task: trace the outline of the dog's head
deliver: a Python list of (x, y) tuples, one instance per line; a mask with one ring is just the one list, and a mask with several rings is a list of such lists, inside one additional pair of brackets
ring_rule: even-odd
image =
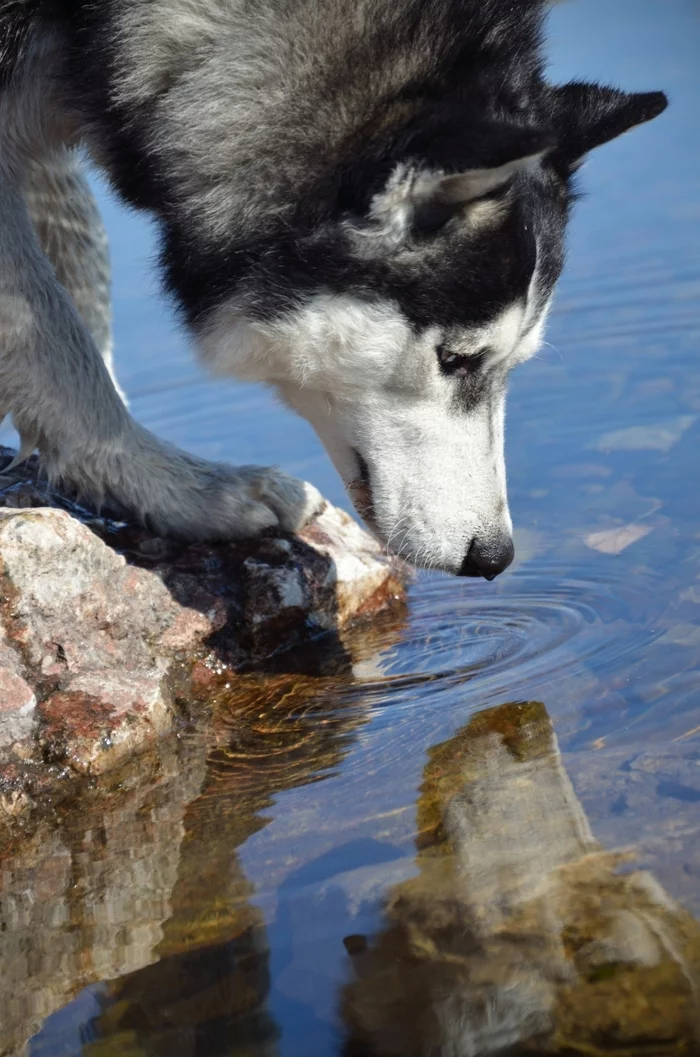
[(543, 85), (524, 115), (460, 113), (459, 120), (428, 108), (372, 148), (370, 161), (347, 163), (336, 180), (337, 212), (276, 244), (259, 271), (256, 299), (268, 309), (284, 288), (285, 307), (272, 318), (255, 318), (254, 300), (236, 299), (213, 312), (202, 338), (205, 355), (215, 367), (274, 383), (284, 400), (314, 426), (343, 479), (359, 514), (393, 550), (417, 565), (491, 579), (511, 563), (513, 552), (504, 460), (504, 407), (508, 373), (537, 352), (552, 294), (563, 264), (565, 227), (572, 195), (571, 176), (587, 151), (660, 113), (667, 103), (662, 93), (630, 94), (574, 82), (558, 89)]

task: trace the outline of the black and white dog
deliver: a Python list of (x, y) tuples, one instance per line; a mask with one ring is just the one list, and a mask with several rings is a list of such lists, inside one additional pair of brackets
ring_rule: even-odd
[(111, 374), (107, 261), (104, 234), (74, 150), (84, 146), (126, 202), (153, 213), (160, 223), (164, 279), (189, 325), (203, 361), (217, 372), (266, 382), (315, 427), (362, 514), (380, 537), (413, 563), (492, 579), (513, 557), (503, 454), (504, 397), (508, 370), (535, 353), (561, 263), (573, 171), (588, 151), (665, 109), (663, 93), (631, 94), (582, 82), (553, 87), (544, 80), (541, 50), (545, 0), (0, 0), (0, 411), (11, 414), (23, 440), (19, 458), (38, 447), (48, 471), (98, 502), (109, 498), (161, 532), (191, 539), (231, 539), (300, 526), (320, 505), (317, 491), (272, 469), (218, 465), (198, 460), (158, 440), (131, 419)]

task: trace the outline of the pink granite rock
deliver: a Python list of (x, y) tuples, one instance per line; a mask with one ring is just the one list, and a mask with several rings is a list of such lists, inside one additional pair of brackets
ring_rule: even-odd
[[(176, 622), (180, 608), (157, 575), (132, 566), (86, 527), (66, 512), (52, 509), (16, 510), (0, 510), (0, 576), (4, 622), (8, 639), (21, 650), (27, 665), (44, 676), (60, 679), (62, 675), (107, 668), (133, 669), (153, 664), (158, 637)], [(213, 627), (207, 620), (198, 619), (186, 644), (194, 648)]]
[(36, 705), (36, 697), (33, 690), (21, 676), (9, 668), (0, 667), (0, 749), (31, 736)]
[(47, 760), (67, 764), (80, 774), (99, 774), (111, 769), (134, 750), (134, 746), (146, 743), (154, 736), (169, 730), (172, 718), (170, 697), (162, 673), (153, 668), (123, 672), (106, 669), (77, 676), (68, 681), (64, 690), (52, 695), (38, 707), (39, 724), (38, 741)]
[(172, 724), (170, 675), (203, 658), (212, 666), (233, 669), (325, 632), (338, 632), (355, 619), (375, 614), (402, 597), (402, 572), (346, 513), (329, 506), (296, 537), (266, 538), (243, 545), (184, 545), (149, 536), (146, 531), (106, 516), (100, 517), (36, 479), (37, 465), (31, 459), (29, 465), (0, 476), (0, 780), (9, 773), (16, 788), (16, 761), (33, 755), (83, 773), (98, 773), (112, 767)]

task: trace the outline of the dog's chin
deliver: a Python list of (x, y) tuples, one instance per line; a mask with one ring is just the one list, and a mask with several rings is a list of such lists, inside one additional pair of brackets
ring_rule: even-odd
[(403, 553), (389, 543), (384, 533), (380, 529), (377, 523), (371, 488), (364, 480), (357, 479), (346, 485), (346, 489), (351, 499), (356, 513), (360, 518), (369, 532), (380, 545), (387, 556), (400, 562), (412, 567), (416, 570), (423, 568), (435, 570), (439, 569), (453, 576), (457, 570), (451, 567), (439, 565), (428, 558), (422, 561), (410, 554)]
[(356, 512), (370, 532), (382, 545), (386, 546), (386, 541), (379, 530), (375, 517), (373, 499), (371, 487), (365, 480), (358, 478), (346, 485), (347, 490)]
[(396, 548), (391, 546), (386, 536), (379, 527), (377, 520), (371, 484), (366, 464), (363, 459), (359, 458), (360, 476), (346, 484), (346, 489), (354, 507), (356, 513), (362, 521), (369, 532), (382, 547), (386, 555), (408, 563), (417, 568), (417, 564), (412, 557), (401, 553)]
[(376, 518), (371, 486), (366, 480), (357, 479), (346, 485), (346, 489), (351, 499), (356, 513), (360, 518), (369, 532), (381, 546), (385, 554), (389, 557), (407, 563), (415, 568), (421, 567), (412, 557), (401, 553), (389, 544), (385, 534), (380, 530)]
[(356, 512), (370, 533), (382, 547), (385, 553), (389, 556), (408, 563), (416, 568), (420, 567), (420, 563), (416, 562), (412, 556), (400, 553), (396, 548), (391, 546), (386, 536), (379, 527), (377, 519), (369, 470), (365, 460), (355, 451), (359, 474), (355, 479), (346, 484), (346, 489)]
[(383, 546), (387, 547), (387, 542), (378, 528), (374, 504), (370, 472), (366, 461), (357, 449), (353, 449), (353, 454), (356, 465), (357, 474), (354, 479), (346, 483), (346, 488), (356, 512), (370, 532)]

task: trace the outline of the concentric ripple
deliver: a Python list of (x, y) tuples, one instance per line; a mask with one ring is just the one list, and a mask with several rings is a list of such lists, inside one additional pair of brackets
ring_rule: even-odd
[(652, 572), (639, 573), (633, 578), (598, 575), (596, 581), (571, 578), (571, 572), (540, 564), (531, 572), (521, 572), (505, 580), (494, 590), (440, 577), (419, 580), (413, 588), (409, 622), (397, 632), (385, 634), (374, 655), (353, 665), (355, 680), (343, 692), (378, 707), (396, 706), (420, 693), (424, 699), (459, 685), (486, 701), (495, 696), (519, 698), (551, 683), (574, 667), (585, 667), (602, 679), (606, 673), (622, 670), (629, 660), (641, 655), (660, 633), (655, 629), (650, 600), (657, 599), (660, 586)]

